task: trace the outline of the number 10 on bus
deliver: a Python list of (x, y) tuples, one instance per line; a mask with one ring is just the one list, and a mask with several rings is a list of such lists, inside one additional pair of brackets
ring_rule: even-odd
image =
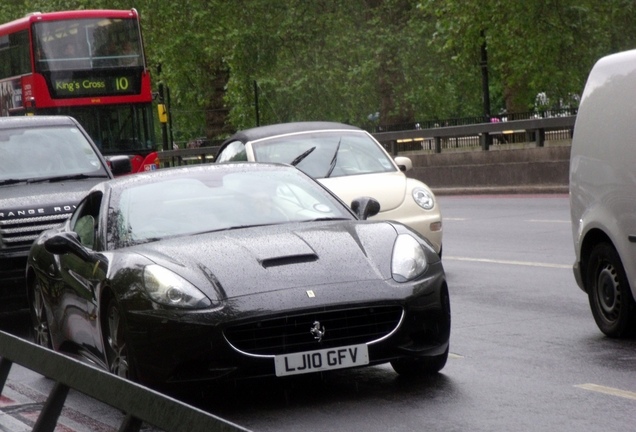
[(119, 77), (115, 79), (116, 89), (118, 91), (127, 91), (129, 87), (129, 81), (127, 77)]

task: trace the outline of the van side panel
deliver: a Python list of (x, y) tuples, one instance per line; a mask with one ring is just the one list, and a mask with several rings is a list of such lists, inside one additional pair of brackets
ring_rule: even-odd
[(587, 234), (594, 230), (600, 230), (611, 240), (621, 257), (634, 297), (636, 297), (636, 243), (629, 241), (629, 236), (636, 236), (636, 49), (606, 57), (598, 61), (590, 73), (581, 101), (574, 130), (570, 167), (570, 203), (574, 243), (578, 265), (581, 261), (581, 246)]

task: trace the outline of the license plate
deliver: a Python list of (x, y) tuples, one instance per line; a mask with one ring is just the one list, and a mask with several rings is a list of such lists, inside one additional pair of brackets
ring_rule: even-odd
[(281, 355), (275, 356), (275, 368), (276, 376), (283, 376), (346, 368), (365, 365), (369, 364), (368, 348), (365, 344), (348, 346)]

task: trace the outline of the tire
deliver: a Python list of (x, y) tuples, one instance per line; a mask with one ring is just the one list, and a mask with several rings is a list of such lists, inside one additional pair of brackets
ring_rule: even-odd
[(29, 305), (31, 320), (31, 332), (34, 343), (46, 348), (52, 349), (52, 342), (48, 317), (42, 291), (42, 287), (39, 281), (35, 276), (29, 282)]
[(599, 329), (606, 335), (613, 338), (623, 338), (633, 336), (636, 331), (636, 307), (626, 275), (620, 258), (614, 247), (607, 243), (602, 243), (595, 246), (591, 253), (586, 266), (586, 288), (592, 313)]
[(447, 361), (449, 353), (449, 347), (447, 347), (444, 353), (440, 355), (431, 357), (414, 359), (410, 358), (402, 358), (391, 361), (391, 365), (396, 372), (401, 376), (410, 377), (427, 376), (435, 374), (442, 370)]
[(115, 375), (124, 378), (135, 381), (135, 374), (128, 344), (128, 336), (124, 318), (120, 307), (116, 300), (111, 298), (107, 303), (106, 312), (103, 328), (103, 336), (105, 344), (106, 357), (109, 371)]

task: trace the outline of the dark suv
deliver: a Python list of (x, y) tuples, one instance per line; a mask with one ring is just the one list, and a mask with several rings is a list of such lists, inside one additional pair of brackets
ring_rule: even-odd
[(112, 178), (114, 172), (125, 171), (130, 162), (116, 160), (111, 164), (112, 170), (88, 135), (75, 119), (61, 116), (0, 117), (0, 314), (16, 312), (27, 308), (25, 281), (26, 258), (32, 242), (43, 230), (61, 223), (68, 218), (78, 202), (94, 184)]

